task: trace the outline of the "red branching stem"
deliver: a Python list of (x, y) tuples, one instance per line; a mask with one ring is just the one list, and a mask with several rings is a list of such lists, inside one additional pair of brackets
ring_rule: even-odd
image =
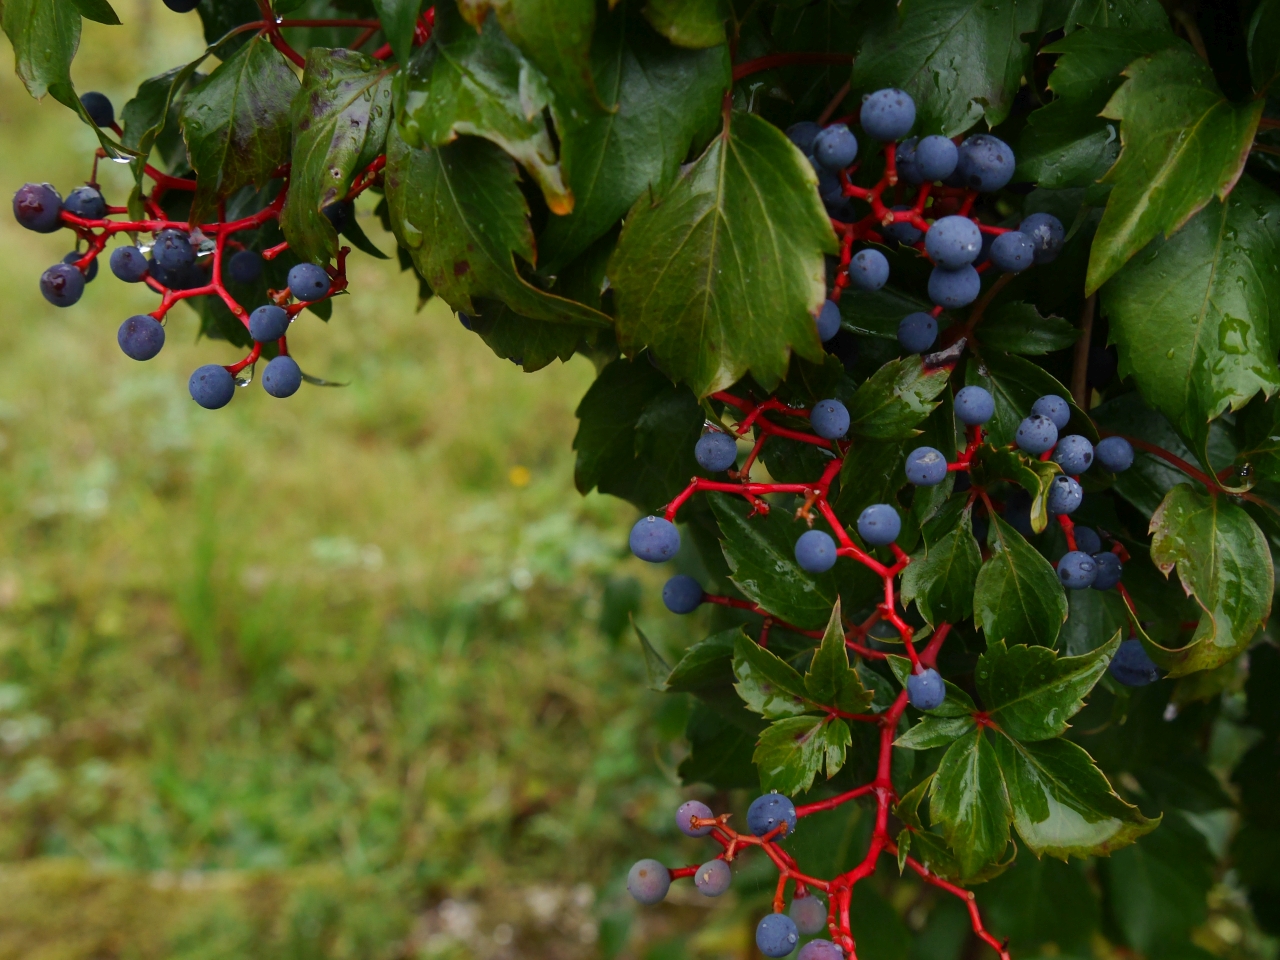
[(850, 53), (789, 52), (769, 55), (735, 65), (733, 69), (733, 81), (736, 82), (755, 73), (780, 67), (813, 64), (843, 65), (852, 63), (853, 57)]

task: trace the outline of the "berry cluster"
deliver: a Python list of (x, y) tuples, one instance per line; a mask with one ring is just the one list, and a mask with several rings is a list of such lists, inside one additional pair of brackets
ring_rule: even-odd
[[(75, 305), (99, 272), (98, 259), (112, 238), (123, 233), (129, 241), (112, 249), (107, 262), (113, 275), (126, 283), (143, 283), (162, 297), (155, 311), (126, 318), (118, 329), (118, 344), (127, 357), (140, 361), (153, 359), (165, 345), (167, 314), (177, 302), (195, 297), (216, 296), (245, 327), (254, 345), (246, 357), (231, 365), (206, 364), (194, 371), (189, 380), (190, 395), (201, 406), (212, 410), (229, 404), (237, 386), (246, 386), (253, 377), (242, 372), (256, 364), (265, 349), (270, 357), (262, 376), (263, 388), (273, 397), (284, 398), (295, 394), (306, 377), (288, 349), (287, 332), (298, 312), (346, 289), (345, 247), (340, 250), (334, 267), (301, 261), (289, 268), (284, 289), (267, 289), (267, 301), (250, 311), (239, 303), (226, 281), (243, 287), (260, 283), (265, 265), (290, 249), (286, 241), (261, 250), (252, 247), (261, 226), (278, 219), (288, 193), (288, 167), (275, 172), (284, 182), (274, 201), (256, 213), (239, 219), (200, 224), (169, 218), (164, 205), (167, 193), (196, 191), (195, 179), (169, 176), (147, 165), (144, 170), (155, 186), (141, 201), (146, 219), (127, 220), (128, 207), (109, 206), (96, 182), (97, 161), (89, 184), (72, 189), (65, 199), (49, 183), (26, 183), (13, 195), (12, 208), (18, 224), (41, 234), (69, 228), (77, 237), (76, 248), (42, 274), (39, 287), (46, 300), (59, 308)], [(353, 214), (353, 198), (378, 181), (385, 158), (379, 157), (363, 171), (346, 197), (325, 208), (324, 213), (336, 225)], [(91, 91), (81, 101), (96, 124), (118, 130), (112, 104), (105, 95)]]

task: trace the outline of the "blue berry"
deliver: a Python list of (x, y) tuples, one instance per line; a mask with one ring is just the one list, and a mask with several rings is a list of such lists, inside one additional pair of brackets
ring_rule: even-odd
[(1066, 428), (1070, 420), (1071, 414), (1070, 406), (1066, 400), (1056, 395), (1045, 395), (1036, 400), (1032, 407), (1032, 413), (1049, 418), (1056, 428), (1060, 431)]
[(1073, 434), (1060, 438), (1054, 451), (1052, 458), (1062, 469), (1064, 473), (1075, 476), (1086, 472), (1092, 464), (1094, 456), (1093, 446), (1089, 440), (1082, 436)]
[(653, 905), (663, 901), (670, 887), (670, 874), (667, 868), (657, 860), (645, 858), (638, 861), (632, 866), (628, 874), (627, 889), (633, 898), (643, 905)]
[[(1119, 558), (1115, 553), (1098, 551), (1093, 554), (1093, 558), (1097, 567), (1097, 574), (1092, 586), (1099, 590), (1109, 590), (1121, 581), (1123, 573), (1123, 566)], [(1082, 549), (1079, 536), (1077, 530), (1077, 545)]]
[(1029, 237), (1019, 231), (1009, 231), (995, 237), (990, 246), (989, 257), (996, 269), (1008, 273), (1018, 273), (1032, 265), (1035, 259), (1035, 245)]
[(74, 188), (63, 202), (62, 208), (72, 214), (88, 220), (100, 220), (106, 215), (106, 204), (102, 194), (96, 189), (88, 185)]
[(935, 486), (944, 480), (948, 471), (948, 463), (945, 456), (935, 448), (924, 446), (914, 450), (906, 457), (905, 473), (909, 482), (917, 486)]
[(1032, 240), (1034, 247), (1034, 258), (1036, 263), (1048, 263), (1057, 258), (1063, 247), (1065, 239), (1065, 231), (1062, 223), (1055, 217), (1046, 213), (1035, 213), (1024, 219), (1019, 227), (1019, 231), (1028, 236)]
[(763, 836), (777, 829), (784, 822), (788, 825), (785, 834), (780, 834), (774, 839), (779, 839), (783, 836), (789, 837), (794, 833), (798, 821), (794, 805), (788, 797), (777, 793), (769, 793), (756, 798), (750, 805), (747, 815), (747, 827), (755, 836)]
[(735, 440), (726, 434), (718, 431), (711, 431), (702, 435), (695, 444), (695, 458), (701, 467), (711, 472), (719, 472), (734, 466), (737, 456), (737, 448)]
[(951, 140), (940, 135), (930, 135), (921, 139), (915, 147), (915, 163), (924, 183), (943, 180), (950, 176), (954, 171), (958, 162), (958, 148)]
[(982, 235), (977, 225), (967, 217), (953, 215), (940, 218), (930, 227), (925, 237), (926, 251), (936, 264), (947, 269), (956, 269), (972, 263), (978, 257), (982, 244)]
[(201, 406), (207, 409), (218, 409), (229, 403), (234, 395), (236, 386), (234, 377), (226, 368), (215, 364), (208, 364), (200, 367), (191, 375), (189, 382), (189, 391), (193, 399)]
[(154, 358), (161, 350), (165, 342), (165, 329), (161, 323), (149, 315), (137, 315), (124, 320), (118, 331), (118, 344), (125, 355), (137, 361), (145, 361)]
[(106, 128), (113, 126), (115, 119), (113, 104), (107, 96), (99, 92), (91, 91), (80, 96), (80, 101), (86, 112), (96, 126)]
[(797, 927), (789, 916), (779, 913), (767, 914), (759, 923), (756, 932), (756, 945), (766, 957), (777, 958), (788, 956), (794, 949), (799, 939)]
[[(97, 276), (99, 269), (98, 259), (95, 257), (89, 264), (85, 278), (86, 283), (92, 282)], [(71, 251), (64, 256), (62, 262), (66, 264), (73, 265), (78, 263), (85, 255), (77, 251)]]
[(1046, 505), (1048, 512), (1054, 515), (1069, 515), (1079, 507), (1083, 497), (1083, 491), (1079, 483), (1072, 478), (1064, 475), (1058, 475), (1051, 481)]
[(1076, 525), (1073, 530), (1077, 549), (1094, 556), (1102, 550), (1101, 538), (1096, 531), (1089, 527)]
[(812, 935), (827, 929), (827, 909), (821, 900), (812, 893), (803, 897), (798, 897), (793, 900), (788, 911), (789, 915), (796, 924), (800, 933), (804, 935)]
[(27, 229), (40, 233), (52, 233), (61, 227), (60, 212), (62, 205), (62, 199), (58, 192), (48, 183), (27, 183), (16, 191), (12, 200), (12, 207), (15, 218), (20, 225)]
[(1001, 189), (1011, 181), (1016, 166), (1014, 153), (1010, 147), (999, 139), (989, 134), (978, 134), (967, 139), (960, 145), (956, 173), (963, 186), (983, 192), (993, 192)]
[(797, 960), (845, 960), (843, 951), (831, 941), (824, 939), (815, 939), (804, 945), (799, 952)]
[[(472, 319), (468, 314), (458, 311), (457, 317), (461, 325), (468, 331), (473, 331)], [(650, 354), (650, 360), (652, 364), (652, 357)]]
[(657, 563), (672, 559), (680, 549), (680, 535), (674, 524), (662, 517), (648, 516), (637, 521), (630, 532), (629, 542), (630, 548), (635, 556), (645, 561)]
[(850, 416), (847, 409), (839, 400), (827, 399), (816, 403), (810, 413), (810, 422), (816, 434), (824, 439), (833, 440), (844, 437), (850, 427)]
[(277, 398), (287, 398), (296, 393), (302, 384), (302, 372), (294, 359), (287, 355), (281, 355), (274, 358), (267, 364), (262, 380), (264, 390), (270, 395)]
[(249, 284), (256, 282), (262, 274), (263, 262), (260, 254), (256, 251), (244, 249), (236, 252), (228, 259), (226, 271), (228, 278), (236, 283)]
[(859, 534), (866, 543), (872, 546), (883, 546), (893, 543), (901, 533), (901, 520), (896, 510), (888, 504), (874, 504), (864, 509), (857, 519), (857, 529)]
[(908, 698), (911, 705), (918, 710), (925, 711), (935, 709), (943, 703), (946, 693), (944, 682), (936, 669), (927, 668), (920, 672), (909, 675), (907, 683)]
[(1096, 448), (1096, 455), (1099, 463), (1107, 470), (1113, 472), (1122, 472), (1126, 470), (1132, 465), (1134, 458), (1134, 452), (1131, 444), (1126, 440), (1120, 437), (1108, 437), (1101, 440)]
[(806, 155), (812, 154), (814, 142), (823, 129), (819, 124), (809, 121), (802, 121), (790, 126), (786, 132), (788, 139)]
[(679, 574), (670, 578), (663, 587), (662, 594), (663, 601), (668, 610), (677, 614), (688, 614), (697, 608), (702, 602), (704, 593), (698, 581), (687, 575)]
[(704, 896), (717, 897), (727, 891), (731, 883), (732, 875), (728, 865), (724, 860), (716, 858), (701, 865), (694, 876), (695, 886)]
[(966, 265), (956, 269), (948, 269), (936, 266), (932, 271), (928, 281), (928, 293), (933, 302), (944, 307), (953, 309), (969, 305), (978, 297), (981, 287), (980, 276), (972, 265)]
[(1159, 674), (1157, 666), (1150, 658), (1143, 647), (1141, 641), (1136, 638), (1131, 638), (1121, 643), (1109, 665), (1109, 671), (1118, 682), (1126, 686), (1137, 687), (1145, 686), (1158, 680)]
[(114, 249), (110, 256), (109, 265), (112, 272), (117, 278), (125, 282), (134, 283), (142, 281), (147, 273), (147, 259), (138, 247), (131, 245), (126, 245)]
[(899, 89), (889, 88), (876, 91), (863, 98), (860, 115), (860, 123), (867, 134), (876, 139), (886, 142), (901, 140), (909, 133), (915, 121), (916, 107), (910, 95)]
[(931, 315), (923, 311), (909, 314), (900, 321), (897, 333), (901, 346), (910, 353), (922, 353), (931, 348), (937, 338), (937, 320)]
[(898, 143), (895, 153), (895, 165), (900, 181), (917, 186), (924, 182), (924, 177), (920, 170), (916, 156), (916, 149), (919, 138), (913, 137)]
[(1093, 557), (1079, 550), (1066, 553), (1058, 563), (1057, 573), (1060, 581), (1066, 588), (1076, 590), (1089, 588), (1094, 582), (1097, 574), (1097, 565)]
[(818, 165), (811, 156), (810, 161), (814, 167), (818, 180), (818, 192), (825, 205), (838, 207), (845, 203), (842, 185), (837, 175)]
[(831, 536), (821, 530), (808, 530), (798, 538), (794, 550), (797, 562), (803, 570), (813, 573), (821, 573), (831, 569), (837, 558), (837, 545)]
[(344, 200), (328, 204), (321, 209), (322, 214), (329, 220), (337, 233), (341, 234), (355, 215), (354, 202), (349, 200)]
[(298, 301), (311, 302), (321, 299), (329, 292), (331, 284), (330, 278), (323, 268), (315, 264), (305, 262), (294, 265), (288, 273), (288, 284), (290, 292)]
[(82, 296), (85, 284), (85, 277), (76, 267), (63, 263), (58, 263), (47, 269), (40, 278), (40, 291), (47, 301), (58, 307), (68, 307), (74, 305)]
[(819, 338), (824, 343), (830, 341), (841, 329), (842, 317), (838, 306), (834, 301), (827, 299), (823, 304), (816, 321)]
[(888, 280), (890, 270), (888, 261), (880, 251), (872, 249), (863, 249), (853, 256), (848, 268), (848, 272), (851, 282), (860, 289), (869, 292), (880, 290)]
[[(922, 231), (909, 221), (896, 221), (882, 227), (882, 233), (889, 239), (904, 245), (911, 246), (918, 242), (923, 235)], [(906, 205), (897, 205), (891, 208), (895, 211), (907, 211), (913, 209)]]
[(955, 396), (955, 414), (964, 424), (972, 426), (986, 423), (994, 414), (994, 400), (991, 394), (985, 389), (979, 386), (966, 386), (957, 392)]
[(287, 311), (273, 304), (267, 304), (257, 308), (250, 314), (249, 323), (249, 332), (252, 339), (257, 342), (264, 343), (276, 341), (285, 336), (290, 325), (289, 317)]
[(170, 228), (162, 230), (157, 234), (152, 253), (154, 260), (166, 271), (173, 273), (193, 264), (195, 260), (195, 253), (188, 236), (179, 230)]
[(1045, 416), (1034, 414), (1022, 420), (1015, 434), (1015, 442), (1019, 448), (1032, 455), (1039, 455), (1052, 448), (1057, 440), (1057, 429), (1052, 420)]
[(692, 818), (709, 819), (713, 817), (713, 812), (706, 804), (695, 800), (690, 800), (682, 804), (678, 809), (676, 815), (677, 827), (687, 836), (695, 838), (705, 837), (712, 832), (712, 826), (692, 827)]
[(812, 153), (816, 161), (831, 171), (839, 171), (848, 168), (856, 158), (858, 150), (857, 139), (845, 124), (834, 124), (817, 135), (812, 146)]

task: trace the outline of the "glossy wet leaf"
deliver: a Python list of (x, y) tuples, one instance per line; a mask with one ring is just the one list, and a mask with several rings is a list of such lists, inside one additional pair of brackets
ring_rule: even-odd
[(891, 360), (860, 385), (847, 405), (850, 416), (850, 435), (875, 440), (900, 440), (918, 435), (918, 428), (938, 404), (936, 399), (946, 386), (951, 370), (945, 367), (926, 368), (918, 355)]
[(736, 641), (745, 636), (740, 627), (714, 634), (688, 648), (672, 669), (667, 679), (667, 689), (677, 692), (694, 692), (708, 687), (729, 684), (734, 678), (732, 663)]
[(840, 475), (838, 495), (833, 505), (840, 517), (857, 517), (868, 505), (891, 502), (899, 490), (906, 485), (904, 464), (907, 451), (914, 448), (915, 441), (883, 440), (865, 440), (858, 443), (855, 455), (846, 457)]
[(744, 634), (735, 637), (733, 668), (737, 682), (735, 688), (748, 709), (769, 719), (793, 717), (810, 711), (804, 679), (792, 666)]
[(1117, 272), (1125, 262), (1159, 234), (1172, 235), (1213, 197), (1223, 200), (1232, 189), (1243, 169), (1262, 109), (1261, 101), (1236, 106), (1219, 90), (1209, 66), (1187, 46), (1179, 44), (1133, 62), (1124, 72), (1129, 79), (1108, 102), (1103, 115), (1119, 121), (1122, 146), (1119, 158), (1104, 180), (1114, 185), (1091, 248), (1085, 291), (1093, 292)]
[(1269, 89), (1280, 72), (1280, 2), (1276, 0), (1263, 0), (1255, 8), (1248, 27), (1248, 38), (1250, 70), (1255, 90), (1262, 91)]
[(285, 57), (264, 37), (255, 37), (226, 59), (201, 83), (186, 95), (182, 105), (180, 123), (192, 165), (199, 178), (191, 219), (202, 220), (215, 213), (218, 202), (248, 184), (263, 185), (290, 156), (290, 104), (301, 86)]
[(841, 616), (841, 606), (838, 599), (833, 609), (821, 642), (812, 659), (804, 681), (807, 697), (812, 703), (833, 708), (846, 713), (865, 713), (871, 705), (872, 693), (865, 688), (856, 670), (850, 666)]
[(988, 539), (991, 554), (978, 573), (974, 597), (974, 624), (983, 630), (989, 644), (1002, 640), (1009, 644), (1028, 644), (1053, 645), (1068, 613), (1064, 591), (1053, 568), (1021, 535), (998, 516), (991, 516)]
[(516, 258), (531, 264), (535, 254), (526, 201), (518, 186), (513, 160), (487, 140), (469, 137), (435, 148), (414, 149), (399, 137), (396, 125), (388, 134), (388, 159), (384, 177), (392, 224), (398, 242), (409, 251), (418, 270), (435, 292), (456, 310), (475, 313), (472, 297), (498, 298), (521, 315), (545, 321), (607, 326), (610, 319), (592, 308), (536, 287), (518, 272)]
[(834, 573), (812, 574), (801, 569), (795, 559), (794, 544), (807, 527), (791, 517), (785, 509), (772, 509), (767, 516), (748, 516), (751, 508), (742, 498), (716, 493), (708, 498), (719, 524), (724, 553), (732, 572), (732, 579), (745, 596), (779, 618), (802, 628), (819, 629), (826, 625), (837, 595)]
[(885, 87), (899, 87), (912, 95), (917, 105), (916, 133), (962, 134), (984, 118), (991, 127), (1007, 118), (1023, 75), (1029, 71), (1031, 52), (1021, 36), (1036, 29), (1041, 3), (1010, 0), (940, 0), (932, 3), (904, 4), (900, 17), (882, 16), (865, 39), (853, 69), (852, 89), (869, 92)]
[(953, 743), (944, 754), (930, 788), (930, 818), (935, 825), (941, 826), (945, 838), (955, 857), (961, 875), (967, 877), (975, 875), (988, 865), (1000, 859), (1009, 843), (1011, 811), (996, 752), (984, 730), (978, 727)]
[[(1051, 0), (1045, 4), (1046, 9), (1042, 28), (1064, 27), (1069, 35), (1078, 27), (1109, 27), (1127, 31), (1168, 29), (1168, 15), (1158, 0)], [(1061, 16), (1054, 16), (1061, 9)]]
[(629, 352), (648, 344), (670, 375), (686, 381), (701, 396), (730, 386), (749, 371), (760, 385), (770, 389), (784, 377), (792, 350), (815, 361), (822, 357), (813, 319), (826, 296), (824, 253), (836, 252), (835, 236), (816, 192), (814, 170), (781, 131), (757, 116), (735, 112), (728, 130), (714, 139), (703, 154), (664, 193), (652, 199), (642, 196), (627, 217), (608, 271), (614, 289), (620, 345)]
[(325, 262), (338, 253), (338, 234), (322, 209), (347, 197), (354, 176), (384, 151), (391, 118), (391, 74), (376, 61), (358, 52), (341, 49), (312, 48), (308, 53), (301, 87), (292, 104), (292, 155), (288, 197), (281, 218), (281, 226), (295, 253), (303, 260)]
[(941, 717), (926, 715), (921, 721), (913, 726), (894, 741), (894, 747), (912, 750), (927, 750), (947, 746), (971, 732), (977, 726), (971, 716), (951, 717)]
[(1006, 447), (995, 447), (990, 444), (984, 444), (976, 449), (970, 472), (973, 481), (980, 486), (1003, 480), (1016, 484), (1024, 489), (1031, 497), (1031, 525), (1034, 532), (1043, 532), (1049, 521), (1047, 499), (1053, 479), (1062, 472), (1054, 461), (1042, 461), (1019, 450)]
[(970, 513), (966, 510), (957, 526), (934, 544), (921, 549), (903, 572), (901, 583), (901, 597), (904, 605), (913, 601), (927, 622), (934, 625), (945, 622), (954, 623), (972, 617), (975, 584), (982, 562), (979, 546), (973, 536)]
[(761, 733), (753, 758), (760, 771), (761, 788), (766, 791), (775, 790), (786, 795), (794, 795), (808, 790), (817, 774), (825, 769), (827, 778), (834, 776), (843, 766), (847, 749), (851, 742), (851, 735), (847, 723), (841, 719), (800, 716), (776, 721)]
[(985, 710), (1004, 733), (1020, 741), (1038, 741), (1060, 736), (1069, 728), (1068, 720), (1083, 708), (1085, 698), (1104, 673), (1120, 642), (1121, 634), (1118, 630), (1109, 641), (1090, 652), (1074, 657), (1061, 656), (1046, 646), (1007, 645), (1001, 641), (990, 642), (974, 669), (975, 683)]
[(1156, 239), (1102, 290), (1102, 304), (1111, 320), (1111, 337), (1119, 347), (1120, 375), (1131, 375), (1147, 401), (1162, 412), (1195, 445), (1201, 444), (1211, 419), (1241, 407), (1260, 390), (1270, 396), (1280, 388), (1280, 374), (1275, 361), (1280, 345), (1280, 239), (1275, 224), (1280, 215), (1280, 198), (1248, 177), (1242, 179), (1225, 203), (1211, 202), (1168, 241)]
[(602, 16), (591, 52), (591, 63), (600, 99), (609, 109), (597, 108), (561, 125), (561, 159), (564, 176), (576, 199), (571, 214), (550, 218), (538, 242), (543, 270), (554, 273), (613, 225), (647, 189), (661, 193), (676, 176), (694, 135), (714, 124), (731, 73), (726, 46), (703, 50), (683, 50), (660, 38), (644, 20), (623, 8)]
[(723, 0), (646, 0), (643, 13), (656, 30), (676, 45), (693, 48), (711, 47), (725, 42), (725, 21), (729, 15), (728, 4)]
[(1022, 355), (1040, 355), (1064, 349), (1075, 343), (1079, 333), (1068, 321), (1056, 316), (1043, 317), (1032, 304), (1016, 301), (994, 308), (990, 315), (983, 318), (975, 332), (978, 341), (987, 349)]
[(503, 33), (495, 18), (486, 18), (479, 33), (448, 5), (439, 6), (432, 41), (421, 55), (415, 57), (411, 69), (396, 79), (396, 121), (406, 142), (414, 147), (435, 147), (451, 143), (463, 134), (489, 139), (519, 162), (537, 182), (552, 212), (565, 213), (573, 208), (573, 195), (565, 185), (543, 109), (550, 104), (550, 93), (540, 72)]
[(1213, 668), (1242, 653), (1270, 613), (1274, 588), (1273, 560), (1264, 535), (1242, 507), (1185, 482), (1171, 490), (1151, 520), (1151, 558), (1167, 576), (1175, 570), (1184, 589), (1203, 610), (1200, 621), (1186, 646), (1163, 657), (1163, 665), (1173, 677)]
[(0, 8), (0, 23), (13, 48), (17, 73), (31, 96), (41, 98), (56, 85), (71, 87), (70, 66), (78, 47), (81, 29), (81, 13), (71, 0), (7, 0)]
[[(423, 0), (371, 0), (382, 26), (382, 30), (391, 46), (398, 63), (402, 65), (409, 64), (416, 23), (422, 8)], [(309, 58), (312, 51), (308, 51)]]

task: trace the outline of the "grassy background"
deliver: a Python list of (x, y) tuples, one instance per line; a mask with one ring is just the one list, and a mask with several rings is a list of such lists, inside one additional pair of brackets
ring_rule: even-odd
[[(741, 954), (751, 930), (741, 904), (724, 903), (709, 926), (704, 905), (650, 910), (640, 930), (620, 888), (635, 851), (687, 861), (671, 834), (681, 706), (647, 699), (636, 642), (622, 628), (645, 583), (640, 613), (659, 640), (685, 641), (656, 598), (660, 575), (625, 555), (628, 506), (572, 492), (573, 408), (595, 374), (585, 359), (529, 375), (496, 358), (437, 302), (415, 313), (416, 284), (391, 266), (355, 255), (352, 289), (327, 325), (306, 313), (290, 340), (306, 371), (351, 385), (275, 401), (253, 384), (222, 412), (201, 411), (187, 398), (186, 377), (198, 364), (236, 359), (227, 344), (196, 341), (196, 317), (183, 306), (173, 312), (165, 351), (147, 365), (127, 360), (114, 343), (120, 320), (153, 307), (154, 296), (102, 273), (76, 308), (57, 311), (38, 296), (38, 274), (70, 248), (66, 237), (29, 234), (0, 216), (0, 258), (6, 266), (0, 328), (0, 958), (534, 956)], [(116, 0), (125, 28), (87, 24), (74, 72), (79, 89), (106, 91), (120, 109), (140, 80), (193, 56), (201, 47), (196, 16), (174, 16), (153, 0)], [(0, 178), (9, 192), (26, 180), (49, 180), (65, 192), (88, 177), (94, 138), (63, 106), (31, 101), (9, 69), (0, 72)], [(101, 175), (113, 203), (127, 192), (118, 167)], [(701, 938), (686, 947), (673, 934), (696, 919)]]

